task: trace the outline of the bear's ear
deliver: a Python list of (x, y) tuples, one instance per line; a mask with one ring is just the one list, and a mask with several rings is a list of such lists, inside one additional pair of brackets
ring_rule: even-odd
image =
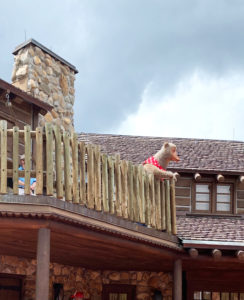
[(166, 141), (163, 145), (164, 148), (168, 148), (169, 147), (169, 143), (167, 142)]

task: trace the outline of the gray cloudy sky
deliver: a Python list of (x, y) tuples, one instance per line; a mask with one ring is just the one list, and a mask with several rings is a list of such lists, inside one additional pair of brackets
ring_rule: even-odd
[(75, 124), (76, 131), (164, 136), (228, 139), (244, 140), (243, 122), (244, 118), (244, 0), (178, 0), (48, 0), (37, 1), (29, 0), (2, 0), (0, 24), (0, 77), (10, 82), (13, 61), (12, 50), (25, 39), (25, 29), (27, 39), (33, 38), (76, 66), (79, 71), (76, 80)]

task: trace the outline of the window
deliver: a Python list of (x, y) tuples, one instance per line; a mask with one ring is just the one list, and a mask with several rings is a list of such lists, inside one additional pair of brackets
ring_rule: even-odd
[(210, 188), (209, 184), (196, 184), (196, 210), (210, 211)]
[(5, 299), (18, 300), (22, 299), (22, 277), (19, 277), (10, 275), (8, 276), (0, 275), (0, 299)]
[(196, 183), (194, 193), (195, 197), (193, 203), (193, 210), (198, 212), (215, 213), (233, 213), (233, 183), (217, 183), (213, 182), (211, 183)]
[(217, 190), (216, 207), (216, 211), (220, 212), (222, 211), (226, 212), (231, 210), (231, 185), (217, 185)]
[(193, 295), (193, 300), (244, 300), (244, 293), (232, 292), (226, 292), (212, 291), (214, 292), (206, 291), (195, 291)]
[(135, 286), (131, 285), (122, 284), (116, 285), (118, 284), (112, 284), (110, 285), (103, 285), (102, 299), (105, 300), (134, 300), (135, 294)]

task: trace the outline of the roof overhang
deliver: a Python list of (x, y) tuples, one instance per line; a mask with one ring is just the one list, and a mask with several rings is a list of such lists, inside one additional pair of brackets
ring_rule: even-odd
[(24, 101), (34, 105), (37, 109), (39, 109), (41, 113), (45, 113), (53, 109), (53, 106), (48, 103), (42, 101), (28, 94), (20, 89), (9, 83), (1, 79), (0, 80), (0, 91), (10, 94), (10, 99), (12, 98), (18, 97), (22, 99)]
[[(0, 253), (7, 254), (20, 253), (20, 255), (31, 257), (35, 257), (35, 242), (38, 228), (43, 226), (51, 229), (51, 258), (53, 262), (72, 265), (77, 265), (89, 268), (126, 270), (124, 269), (151, 270), (171, 270), (175, 259), (184, 252), (177, 237), (154, 229), (142, 226), (137, 223), (122, 219), (114, 215), (89, 209), (79, 204), (70, 203), (51, 197), (39, 196), (0, 195), (0, 229), (1, 233), (0, 237), (1, 249)], [(69, 253), (73, 255), (67, 255)]]

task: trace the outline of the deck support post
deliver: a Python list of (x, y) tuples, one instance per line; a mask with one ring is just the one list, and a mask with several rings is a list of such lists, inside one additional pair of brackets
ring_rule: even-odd
[(50, 257), (50, 229), (46, 228), (40, 228), (38, 232), (37, 251), (37, 259), (36, 280), (36, 300), (48, 300), (49, 298), (49, 279)]
[(174, 263), (174, 268), (173, 285), (173, 299), (176, 300), (182, 300), (182, 261), (181, 259), (177, 259)]

